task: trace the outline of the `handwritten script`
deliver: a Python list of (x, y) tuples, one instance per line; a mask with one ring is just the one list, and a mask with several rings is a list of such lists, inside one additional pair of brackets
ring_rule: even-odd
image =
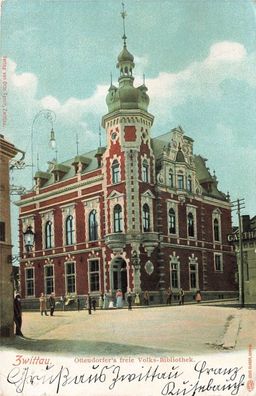
[(101, 384), (108, 390), (109, 394), (115, 389), (123, 385), (134, 383), (156, 384), (159, 389), (159, 394), (164, 396), (168, 395), (177, 396), (194, 396), (200, 393), (208, 394), (212, 396), (215, 392), (219, 395), (220, 393), (225, 391), (225, 395), (239, 395), (239, 391), (245, 384), (245, 376), (242, 371), (242, 367), (208, 367), (206, 360), (195, 362), (192, 369), (193, 374), (188, 378), (180, 366), (173, 365), (167, 368), (161, 369), (161, 365), (140, 366), (140, 369), (135, 372), (127, 371), (127, 367), (116, 364), (104, 365), (94, 364), (89, 366), (86, 371), (78, 374), (73, 367), (71, 369), (63, 365), (59, 366), (50, 363), (40, 367), (32, 367), (29, 365), (12, 367), (7, 376), (7, 382), (15, 387), (16, 393), (20, 394), (28, 390), (29, 387), (36, 387), (40, 385), (46, 385), (51, 388), (51, 392), (57, 394), (65, 388), (77, 386), (83, 386), (97, 384)]

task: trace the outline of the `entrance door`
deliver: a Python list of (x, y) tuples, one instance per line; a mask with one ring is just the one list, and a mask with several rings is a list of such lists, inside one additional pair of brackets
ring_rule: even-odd
[(123, 297), (127, 291), (127, 269), (126, 262), (121, 258), (115, 258), (112, 263), (112, 269), (111, 267), (112, 275), (112, 290), (115, 291), (119, 289), (123, 292)]

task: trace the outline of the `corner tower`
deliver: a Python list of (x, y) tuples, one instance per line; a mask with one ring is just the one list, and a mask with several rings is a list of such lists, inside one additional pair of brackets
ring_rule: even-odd
[[(106, 130), (107, 140), (107, 147), (103, 159), (106, 172), (104, 177), (107, 208), (105, 216), (107, 246), (112, 250), (113, 254), (125, 254), (129, 256), (128, 260), (132, 261), (132, 255), (138, 257), (140, 263), (143, 252), (148, 258), (158, 243), (153, 221), (154, 215), (154, 208), (155, 160), (151, 145), (151, 128), (154, 118), (148, 111), (149, 99), (145, 83), (137, 87), (134, 86), (134, 80), (133, 71), (135, 66), (134, 57), (128, 50), (124, 24), (123, 47), (118, 57), (116, 66), (119, 70), (118, 86), (113, 85), (112, 80), (106, 99), (108, 112), (102, 119), (102, 126)], [(133, 282), (135, 291), (139, 289), (139, 278)], [(121, 13), (125, 23), (125, 11)], [(123, 221), (118, 228), (118, 219)], [(118, 207), (121, 213), (117, 215), (116, 211)], [(150, 233), (150, 243), (147, 242)]]

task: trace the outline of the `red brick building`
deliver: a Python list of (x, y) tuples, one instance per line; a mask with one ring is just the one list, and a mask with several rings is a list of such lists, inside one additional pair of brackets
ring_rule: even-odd
[[(170, 132), (155, 138), (150, 137), (154, 117), (148, 111), (149, 98), (145, 84), (135, 88), (133, 75), (134, 58), (128, 51), (124, 39), (124, 47), (118, 58), (120, 74), (118, 88), (111, 84), (106, 99), (108, 111), (101, 121), (107, 136), (106, 148), (101, 147), (62, 163), (53, 163), (46, 172), (38, 171), (35, 175), (35, 190), (23, 196), (20, 201), (20, 244), (22, 257), (20, 270), (22, 297), (31, 301), (43, 292), (47, 294), (54, 292), (57, 297), (70, 294), (84, 296), (89, 292), (97, 295), (101, 292), (121, 290), (125, 293), (130, 288), (133, 292), (148, 290), (153, 301), (163, 300), (164, 291), (170, 286), (175, 294), (181, 288), (185, 289), (186, 297), (191, 299), (197, 289), (202, 291), (204, 298), (235, 295), (237, 288), (235, 281), (235, 259), (227, 240), (227, 234), (231, 234), (231, 214), (229, 197), (218, 190), (216, 176), (209, 173), (204, 157), (193, 155), (193, 140), (185, 134), (181, 127), (175, 128)], [(35, 245), (28, 255), (24, 249), (22, 235), (29, 225), (35, 233)]]

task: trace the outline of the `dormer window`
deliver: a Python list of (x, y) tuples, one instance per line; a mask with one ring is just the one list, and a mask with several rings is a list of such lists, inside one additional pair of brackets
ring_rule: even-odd
[(115, 184), (119, 182), (120, 182), (120, 168), (118, 160), (114, 160), (112, 164), (112, 180), (113, 184)]
[(178, 174), (177, 181), (178, 179), (178, 190), (184, 190), (184, 176), (182, 174)]
[(169, 188), (173, 188), (174, 186), (174, 178), (172, 170), (170, 170), (169, 173), (168, 178), (168, 182)]
[(145, 182), (149, 182), (149, 168), (148, 161), (145, 159), (144, 158), (142, 165), (142, 181)]
[(188, 192), (192, 192), (192, 180), (191, 176), (188, 176), (187, 181), (187, 188)]

